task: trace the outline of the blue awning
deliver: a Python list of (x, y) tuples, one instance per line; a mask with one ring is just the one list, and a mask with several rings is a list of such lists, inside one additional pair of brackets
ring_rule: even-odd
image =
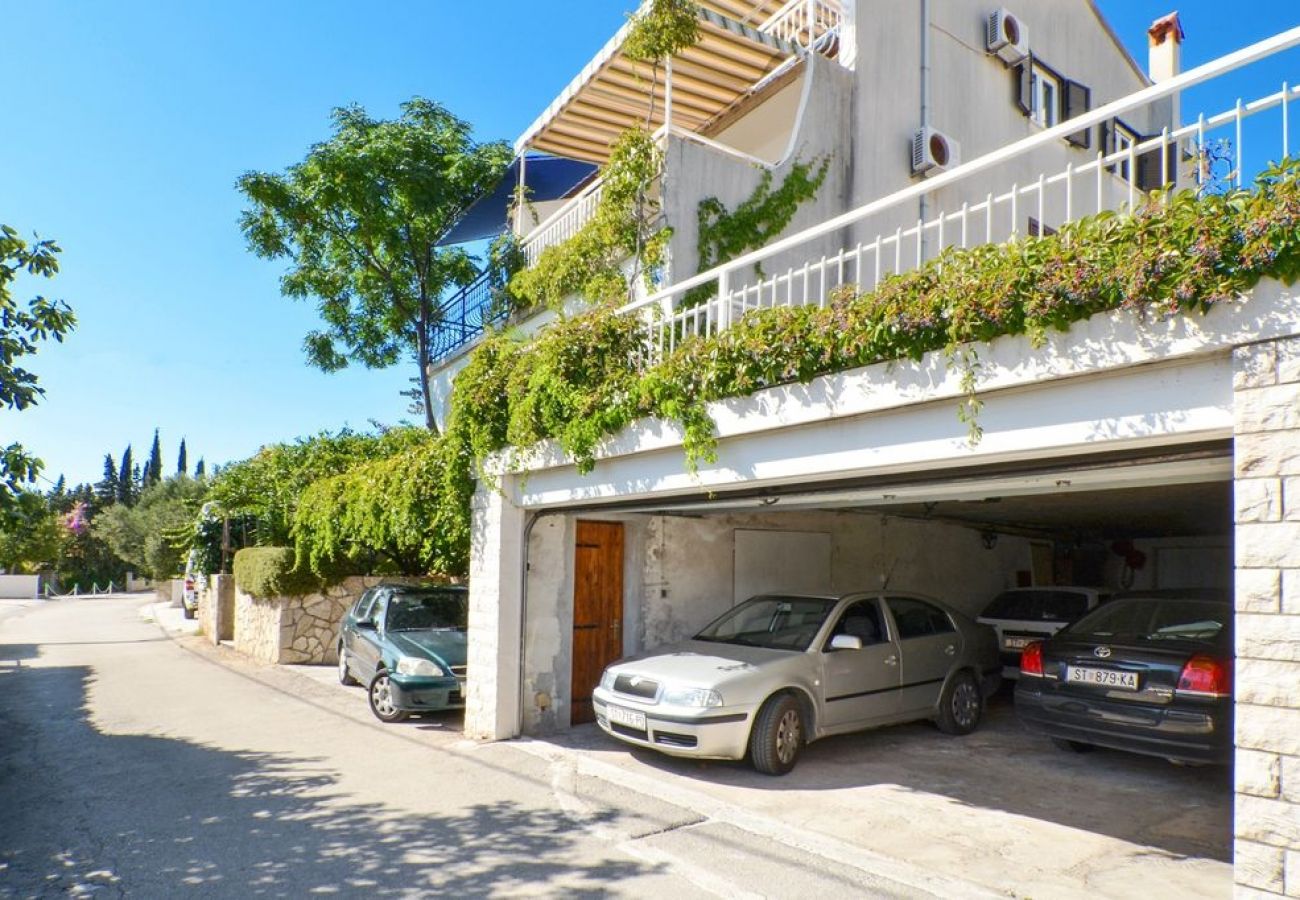
[[(521, 160), (517, 157), (494, 190), (474, 203), (438, 244), (445, 246), (494, 237), (504, 231), (508, 224), (508, 210), (517, 192)], [(525, 170), (525, 180), (529, 198), (533, 203), (559, 199), (564, 197), (594, 174), (597, 168), (593, 163), (546, 155), (528, 154)]]

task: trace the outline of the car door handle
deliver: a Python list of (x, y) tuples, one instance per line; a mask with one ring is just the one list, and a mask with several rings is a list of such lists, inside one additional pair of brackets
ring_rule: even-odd
[(886, 665), (893, 666), (897, 665), (898, 660), (896, 655), (892, 655), (887, 657), (883, 660)]
[(955, 645), (947, 645), (944, 650), (945, 653), (950, 656), (955, 655), (956, 650)]

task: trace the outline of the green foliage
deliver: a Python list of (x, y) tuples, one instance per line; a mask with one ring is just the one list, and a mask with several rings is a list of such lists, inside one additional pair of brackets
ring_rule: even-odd
[(162, 480), (162, 460), (159, 430), (155, 429), (151, 451), (144, 470), (144, 481), (146, 485), (156, 484)]
[[(640, 417), (663, 418), (683, 425), (688, 463), (712, 458), (716, 438), (707, 403), (884, 361), (919, 358), (931, 351), (947, 351), (968, 391), (962, 414), (971, 425), (977, 412), (975, 346), (1004, 335), (1025, 334), (1040, 342), (1048, 332), (1113, 309), (1141, 309), (1160, 316), (1199, 314), (1235, 299), (1267, 275), (1291, 284), (1300, 277), (1300, 162), (1291, 161), (1263, 173), (1254, 188), (1198, 197), (1191, 191), (1156, 197), (1130, 217), (1106, 213), (1065, 226), (1060, 234), (962, 250), (950, 249), (918, 270), (885, 279), (875, 291), (838, 290), (827, 305), (755, 310), (721, 334), (687, 340), (655, 366), (640, 368), (635, 325), (602, 308), (583, 313), (545, 331), (527, 346), (499, 336), (484, 342), (455, 383), (452, 414), (467, 468), (510, 445), (521, 448), (553, 438), (589, 469), (595, 444)], [(461, 502), (448, 490), (443, 502)]]
[(249, 172), (237, 184), (251, 204), (239, 220), (250, 249), (261, 257), (289, 259), (291, 266), (281, 280), (282, 294), (293, 299), (316, 298), (326, 329), (308, 334), (304, 344), (310, 363), (325, 371), (337, 371), (353, 360), (369, 368), (387, 368), (406, 356), (416, 363), (428, 429), (435, 429), (426, 378), (432, 333), (438, 325), (438, 300), (445, 289), (469, 283), (478, 274), (473, 261), (462, 249), (438, 247), (438, 242), (468, 207), (497, 182), (512, 156), (505, 143), (475, 144), (470, 125), (436, 103), (418, 98), (403, 104), (401, 117), (394, 121), (375, 120), (357, 105), (333, 110), (334, 136), (312, 147), (303, 161), (281, 174)]
[(321, 574), (340, 570), (363, 571), (379, 574), (419, 575), (460, 569), (462, 549), (431, 524), (436, 520), (441, 499), (443, 440), (429, 439), (396, 455), (358, 465), (348, 472), (316, 481), (303, 492), (294, 520), (293, 533), (299, 566)]
[(658, 199), (653, 196), (653, 187), (662, 170), (663, 154), (648, 131), (631, 129), (623, 133), (612, 147), (610, 158), (603, 171), (602, 195), (592, 218), (570, 239), (545, 249), (534, 265), (517, 273), (509, 284), (511, 292), (530, 306), (543, 306), (559, 310), (567, 298), (577, 295), (591, 303), (618, 303), (628, 300), (631, 287), (622, 266), (630, 258), (649, 283), (663, 263), (671, 230), (657, 226), (661, 208)]
[[(0, 406), (21, 410), (35, 403), (43, 394), (35, 375), (18, 364), (22, 358), (36, 353), (41, 343), (51, 339), (59, 343), (75, 327), (76, 319), (68, 306), (61, 301), (51, 301), (38, 294), (23, 305), (13, 297), (15, 283), (21, 275), (51, 279), (58, 273), (57, 254), (62, 251), (54, 241), (46, 240), (29, 244), (18, 237), (18, 232), (8, 225), (0, 224)], [(30, 455), (17, 442), (0, 447), (0, 518), (5, 517), (16, 505), (18, 492), (35, 480), (41, 469), (41, 462)]]
[(699, 6), (690, 0), (654, 0), (645, 14), (633, 17), (633, 24), (623, 45), (623, 53), (631, 60), (656, 63), (693, 45), (699, 40)]
[(176, 476), (144, 488), (134, 505), (116, 503), (96, 515), (91, 527), (93, 535), (106, 543), (115, 555), (132, 566), (140, 573), (157, 580), (175, 576), (182, 570), (184, 553), (194, 521), (207, 490), (205, 483), (183, 476)]
[[(772, 190), (773, 173), (769, 170), (764, 172), (759, 184), (751, 196), (730, 212), (715, 196), (707, 198), (698, 204), (697, 271), (705, 271), (735, 258), (746, 252), (765, 246), (780, 235), (792, 220), (800, 205), (814, 198), (823, 183), (829, 168), (829, 159), (824, 158), (818, 163), (794, 163), (778, 188)], [(715, 289), (708, 284), (687, 293), (686, 305), (696, 305), (714, 295)]]
[(285, 596), (299, 596), (316, 592), (324, 586), (322, 579), (306, 569), (297, 567), (295, 563), (295, 551), (290, 547), (251, 547), (237, 551), (233, 561), (233, 572), (237, 588), (252, 596), (261, 599)]
[(390, 456), (428, 440), (428, 433), (418, 428), (401, 427), (366, 435), (345, 429), (335, 434), (327, 432), (292, 442), (266, 446), (252, 457), (225, 467), (211, 482), (210, 496), (219, 506), (225, 516), (252, 516), (256, 521), (255, 542), (262, 546), (285, 546), (292, 543), (292, 525), (301, 493), (314, 481), (343, 473), (362, 463)]
[(10, 513), (0, 525), (0, 569), (12, 573), (37, 573), (54, 568), (61, 554), (67, 534), (60, 526), (58, 515), (49, 509), (43, 496), (35, 491), (22, 491), (14, 495)]

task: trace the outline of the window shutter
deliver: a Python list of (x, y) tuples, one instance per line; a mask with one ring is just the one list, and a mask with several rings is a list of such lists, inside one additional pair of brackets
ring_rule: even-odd
[[(1068, 79), (1064, 84), (1062, 95), (1062, 120), (1069, 120), (1085, 113), (1090, 109), (1090, 88), (1080, 83)], [(1083, 129), (1077, 132), (1067, 135), (1066, 140), (1072, 145), (1083, 148), (1089, 148), (1091, 144), (1091, 134), (1089, 129)]]
[[(1161, 188), (1176, 181), (1177, 173), (1177, 145), (1172, 141), (1164, 150), (1167, 168), (1162, 171), (1162, 149), (1157, 146), (1137, 156), (1136, 187), (1147, 192)], [(1156, 134), (1142, 136), (1139, 140), (1143, 142), (1160, 136)]]
[(1017, 106), (1024, 116), (1030, 116), (1032, 112), (1032, 80), (1033, 58), (1030, 54), (1017, 66), (1012, 69), (1015, 93), (1014, 98)]

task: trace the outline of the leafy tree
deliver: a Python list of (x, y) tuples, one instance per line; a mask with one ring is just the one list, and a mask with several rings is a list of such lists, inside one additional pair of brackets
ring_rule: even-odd
[(251, 251), (267, 259), (287, 258), (291, 266), (280, 282), (283, 295), (296, 299), (315, 298), (326, 329), (308, 333), (304, 345), (309, 362), (324, 371), (337, 371), (353, 360), (369, 368), (387, 368), (406, 356), (415, 362), (427, 428), (436, 430), (427, 376), (433, 334), (440, 321), (438, 302), (445, 289), (466, 284), (477, 274), (473, 260), (463, 250), (442, 248), (437, 244), (465, 209), (496, 183), (512, 157), (509, 147), (501, 142), (478, 144), (472, 139), (469, 125), (435, 102), (417, 97), (403, 104), (401, 117), (392, 121), (375, 120), (357, 105), (333, 110), (334, 136), (310, 149), (305, 159), (282, 174), (248, 172), (238, 180), (238, 187), (251, 204), (239, 221)]
[(159, 430), (155, 428), (150, 454), (144, 470), (144, 484), (147, 486), (159, 483), (162, 478), (162, 460)]
[(58, 517), (49, 509), (42, 494), (32, 491), (24, 491), (14, 495), (7, 522), (0, 524), (0, 569), (10, 572), (33, 573), (53, 568), (60, 556), (64, 540), (64, 533), (60, 526)]
[(183, 437), (178, 450), (177, 469), (177, 474), (182, 475), (188, 474), (186, 441)]
[(290, 443), (265, 446), (254, 456), (223, 468), (212, 482), (210, 496), (227, 516), (252, 516), (256, 521), (256, 544), (263, 546), (285, 546), (291, 542), (291, 528), (300, 495), (314, 481), (343, 473), (364, 462), (387, 458), (428, 439), (428, 433), (418, 428), (406, 427), (365, 434), (344, 429), (334, 434), (326, 432)]
[(132, 448), (129, 444), (123, 452), (117, 478), (117, 502), (130, 506), (136, 499), (136, 486), (139, 480), (138, 467), (134, 466), (132, 460)]
[[(60, 342), (76, 325), (75, 315), (63, 301), (50, 301), (39, 294), (22, 306), (13, 296), (13, 284), (21, 273), (51, 279), (58, 271), (57, 254), (62, 251), (53, 240), (37, 241), (30, 245), (18, 237), (18, 231), (0, 223), (0, 405), (20, 411), (36, 402), (43, 393), (34, 374), (18, 365), (23, 357), (35, 354), (40, 344), (50, 339)], [(40, 461), (28, 454), (19, 443), (0, 446), (0, 516), (4, 516), (16, 507), (18, 493), (24, 485), (33, 482), (41, 469)]]
[(104, 541), (118, 557), (135, 567), (139, 572), (155, 579), (172, 577), (180, 572), (182, 561), (181, 547), (191, 531), (206, 491), (204, 484), (187, 477), (176, 476), (144, 488), (133, 506), (117, 504), (99, 513), (91, 527), (92, 533)]

